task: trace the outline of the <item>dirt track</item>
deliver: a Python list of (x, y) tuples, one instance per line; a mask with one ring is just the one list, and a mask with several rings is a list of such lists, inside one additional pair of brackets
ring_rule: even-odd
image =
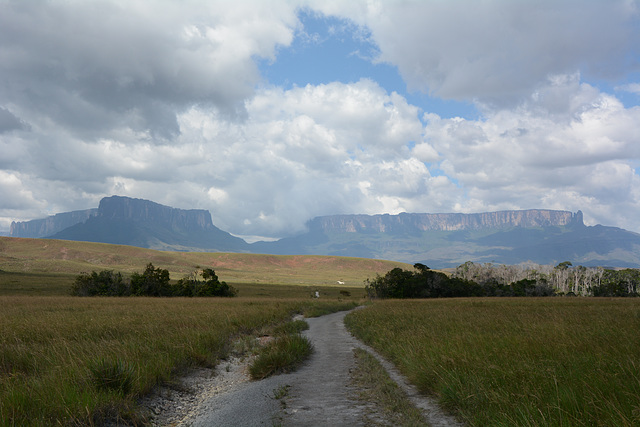
[[(371, 405), (355, 400), (357, 392), (350, 380), (350, 373), (355, 364), (353, 349), (361, 346), (381, 360), (392, 378), (403, 387), (416, 406), (421, 409), (425, 417), (425, 425), (444, 426), (454, 426), (461, 425), (452, 418), (445, 415), (429, 400), (420, 395), (395, 369), (372, 350), (351, 336), (345, 329), (343, 320), (346, 313), (342, 312), (316, 318), (306, 319), (310, 327), (305, 333), (314, 345), (315, 351), (310, 360), (295, 373), (274, 376), (261, 381), (248, 381), (240, 365), (223, 365), (218, 369), (219, 375), (212, 379), (210, 389), (204, 391), (185, 413), (171, 424), (198, 426), (270, 426), (274, 425), (297, 426), (362, 426), (364, 411), (372, 411)], [(219, 384), (227, 382), (222, 388)]]

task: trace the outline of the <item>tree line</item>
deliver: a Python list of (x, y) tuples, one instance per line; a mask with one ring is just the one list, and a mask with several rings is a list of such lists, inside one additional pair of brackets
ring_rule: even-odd
[(76, 277), (71, 290), (72, 295), (81, 296), (141, 296), (164, 297), (180, 296), (189, 297), (211, 297), (215, 296), (228, 297), (237, 296), (237, 290), (223, 281), (221, 282), (213, 269), (207, 268), (195, 271), (174, 283), (171, 283), (168, 270), (154, 267), (150, 262), (143, 273), (134, 272), (129, 279), (125, 279), (121, 273), (110, 270), (104, 270), (99, 272), (83, 273)]
[(556, 296), (567, 295), (620, 297), (639, 296), (640, 286), (640, 270), (634, 269), (615, 270), (596, 267), (572, 266), (571, 262), (563, 262), (554, 267), (531, 264), (515, 265), (497, 265), (489, 263), (480, 264), (469, 262), (461, 265), (449, 276), (441, 272), (434, 271), (422, 263), (414, 264), (414, 272), (395, 267), (383, 276), (377, 275), (375, 279), (366, 281), (366, 290), (369, 297), (384, 298), (415, 298), (521, 296)]
[(452, 276), (474, 281), (481, 284), (486, 283), (498, 283), (502, 284), (511, 283), (522, 280), (529, 280), (541, 285), (547, 285), (552, 287), (556, 295), (597, 296), (606, 297), (618, 297), (639, 296), (640, 288), (640, 269), (611, 269), (600, 267), (573, 266), (571, 262), (567, 261), (562, 262), (555, 266), (551, 265), (539, 265), (531, 263), (516, 265), (500, 265), (489, 263), (474, 263), (469, 261), (457, 267)]

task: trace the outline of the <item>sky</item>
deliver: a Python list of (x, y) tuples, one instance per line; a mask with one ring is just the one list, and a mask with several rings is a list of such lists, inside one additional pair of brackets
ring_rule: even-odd
[(249, 240), (284, 237), (304, 232), (306, 222), (316, 216), (339, 214), (478, 212), (518, 209), (582, 210), (586, 225), (603, 224), (640, 232), (640, 0), (284, 0), (280, 1), (0, 0), (0, 232), (7, 232), (12, 221), (24, 221), (64, 212), (97, 207), (101, 198), (114, 195), (146, 199), (177, 208), (210, 210), (215, 226)]

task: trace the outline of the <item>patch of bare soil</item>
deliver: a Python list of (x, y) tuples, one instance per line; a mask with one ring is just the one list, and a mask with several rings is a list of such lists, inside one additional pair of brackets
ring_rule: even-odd
[(186, 375), (180, 378), (173, 384), (157, 388), (153, 393), (138, 402), (142, 413), (150, 422), (152, 426), (175, 426), (191, 424), (197, 416), (197, 411), (201, 404), (220, 394), (228, 393), (238, 388), (238, 386), (249, 381), (248, 368), (254, 356), (240, 357), (235, 356), (221, 362), (215, 369), (200, 368), (192, 370)]

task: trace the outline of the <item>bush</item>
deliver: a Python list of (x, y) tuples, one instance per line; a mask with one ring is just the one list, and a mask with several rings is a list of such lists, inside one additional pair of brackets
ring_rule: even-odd
[(131, 294), (138, 296), (171, 296), (173, 293), (169, 283), (170, 279), (169, 273), (167, 269), (154, 268), (153, 264), (149, 263), (146, 267), (145, 271), (141, 274), (137, 273), (133, 273), (131, 277)]
[(366, 291), (370, 297), (385, 298), (430, 298), (449, 297), (478, 296), (482, 295), (482, 288), (476, 283), (457, 278), (451, 279), (443, 273), (434, 271), (422, 264), (415, 264), (416, 271), (412, 272), (398, 268), (394, 268), (383, 276), (378, 276), (372, 281), (367, 281)]
[[(154, 267), (150, 262), (143, 273), (133, 273), (129, 282), (124, 279), (121, 273), (116, 273), (106, 270), (101, 272), (83, 273), (76, 277), (71, 290), (72, 295), (81, 296), (142, 296), (165, 297), (171, 296), (206, 297), (217, 296), (230, 297), (237, 296), (237, 289), (219, 280), (213, 269), (204, 269), (199, 274), (195, 272), (179, 281), (174, 286), (170, 282), (169, 270)], [(200, 280), (197, 276), (201, 276), (205, 280)]]
[(78, 296), (122, 296), (129, 295), (130, 291), (130, 287), (124, 280), (121, 273), (114, 273), (113, 271), (105, 270), (98, 273), (94, 271), (90, 274), (86, 273), (79, 274), (72, 286), (71, 294)]
[[(237, 296), (237, 290), (225, 282), (220, 282), (213, 269), (203, 269), (199, 274), (195, 272), (190, 275), (180, 279), (174, 287), (173, 295), (178, 296), (210, 296), (232, 297)], [(201, 276), (204, 280), (200, 280), (197, 276)]]
[(373, 281), (367, 281), (366, 290), (369, 297), (384, 298), (435, 298), (501, 296), (550, 296), (555, 294), (554, 289), (542, 280), (533, 280), (525, 279), (506, 285), (501, 284), (493, 278), (486, 280), (482, 285), (475, 282), (458, 277), (450, 278), (443, 273), (434, 271), (422, 264), (414, 264), (415, 272), (394, 268), (383, 276), (377, 276)]

